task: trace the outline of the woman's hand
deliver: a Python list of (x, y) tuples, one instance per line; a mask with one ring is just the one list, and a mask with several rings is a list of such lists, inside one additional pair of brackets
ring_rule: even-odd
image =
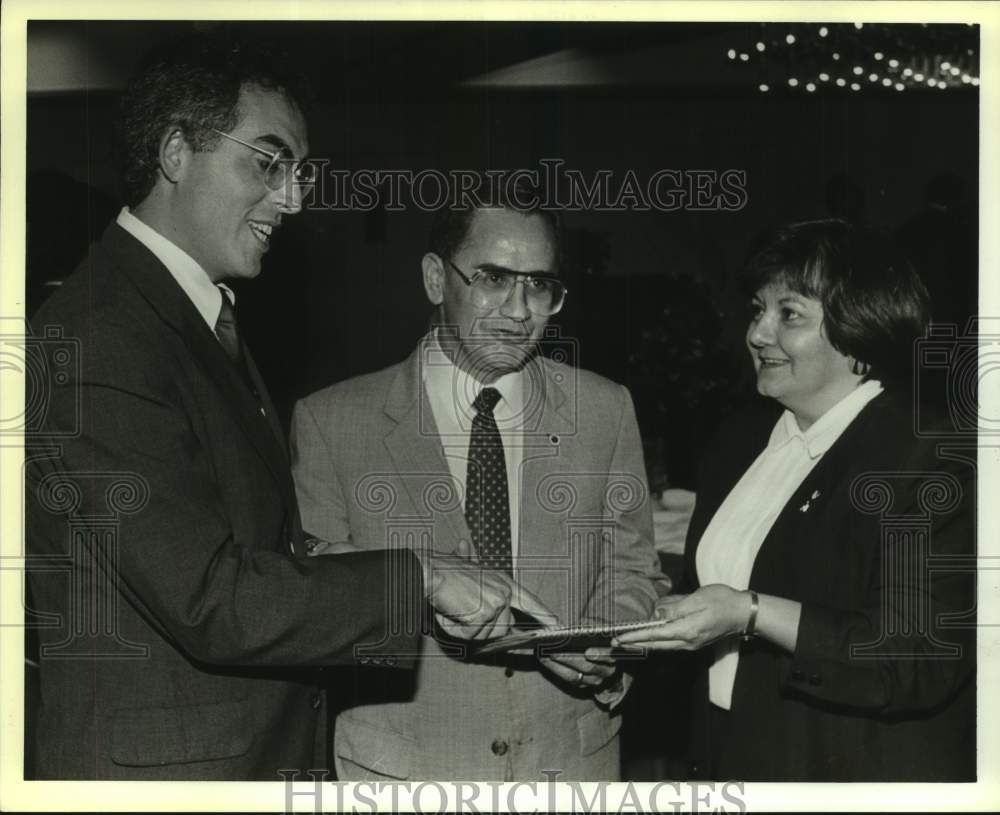
[(653, 616), (664, 620), (663, 625), (619, 634), (613, 641), (612, 646), (638, 646), (658, 651), (687, 650), (698, 650), (724, 637), (742, 633), (750, 615), (751, 601), (749, 592), (736, 590), (721, 584), (712, 584), (700, 588), (689, 595), (675, 595), (662, 598), (657, 602)]

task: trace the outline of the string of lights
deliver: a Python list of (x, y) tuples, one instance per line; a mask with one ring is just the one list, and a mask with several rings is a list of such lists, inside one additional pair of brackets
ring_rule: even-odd
[(972, 24), (817, 24), (760, 24), (758, 31), (749, 30), (743, 42), (738, 42), (726, 52), (728, 59), (754, 70), (758, 89), (762, 92), (783, 89), (813, 93), (820, 91), (845, 92), (967, 89), (979, 86), (979, 26)]

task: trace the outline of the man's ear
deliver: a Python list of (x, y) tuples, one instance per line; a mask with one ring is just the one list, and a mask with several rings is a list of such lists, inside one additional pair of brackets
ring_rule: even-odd
[(188, 165), (193, 152), (181, 128), (173, 128), (162, 137), (159, 148), (159, 166), (162, 173), (168, 181), (175, 183), (181, 179)]
[(444, 299), (444, 292), (445, 270), (443, 261), (437, 253), (429, 252), (423, 256), (422, 261), (423, 282), (428, 299), (435, 306), (440, 305)]

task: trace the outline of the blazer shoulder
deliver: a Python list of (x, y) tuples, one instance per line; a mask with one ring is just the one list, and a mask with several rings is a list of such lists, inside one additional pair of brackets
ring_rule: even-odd
[(917, 412), (922, 408), (896, 394), (885, 393), (870, 401), (837, 442), (868, 466), (876, 466), (880, 461), (897, 468), (929, 461), (936, 458), (937, 443), (943, 439), (935, 435), (934, 428), (943, 429), (945, 425), (943, 417), (933, 411), (925, 411), (921, 417)]
[(316, 391), (301, 399), (299, 404), (314, 414), (321, 414), (330, 410), (357, 409), (370, 411), (375, 404), (384, 403), (389, 390), (405, 363), (397, 363), (380, 370), (342, 380)]
[(89, 323), (97, 327), (121, 313), (121, 301), (130, 294), (113, 273), (113, 262), (104, 250), (100, 242), (94, 242), (89, 247), (87, 253), (57, 289), (40, 306), (30, 321), (35, 330), (47, 325), (75, 326), (80, 323)]
[(156, 378), (157, 372), (174, 353), (176, 338), (149, 303), (140, 293), (126, 274), (120, 272), (100, 241), (91, 245), (87, 255), (61, 285), (39, 308), (30, 320), (32, 335), (50, 339), (55, 335), (68, 342), (79, 345), (81, 370), (100, 376), (106, 370), (121, 378), (132, 368), (144, 381)]

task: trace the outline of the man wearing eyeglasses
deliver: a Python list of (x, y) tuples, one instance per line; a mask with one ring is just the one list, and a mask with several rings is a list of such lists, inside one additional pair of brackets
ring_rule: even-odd
[[(81, 265), (34, 318), (35, 334), (61, 337), (79, 352), (52, 382), (41, 433), (26, 439), (26, 528), (29, 553), (49, 566), (30, 573), (35, 613), (49, 615), (40, 631), (39, 698), (26, 717), (30, 777), (48, 779), (271, 780), (312, 767), (322, 700), (313, 668), (335, 664), (412, 665), (427, 598), (453, 635), (473, 637), (505, 632), (511, 623), (512, 579), (462, 560), (400, 551), (372, 551), (331, 559), (308, 559), (282, 431), (250, 353), (240, 339), (227, 279), (257, 277), (275, 230), (302, 208), (301, 188), (312, 180), (304, 117), (280, 58), (223, 35), (187, 40), (149, 61), (130, 85), (123, 100), (124, 183), (128, 204)], [(522, 593), (518, 601), (544, 614), (538, 602)]]
[[(519, 211), (514, 202), (530, 200), (531, 191), (516, 188), (495, 206), (437, 212), (422, 265), (424, 289), (436, 312), (435, 327), (402, 364), (319, 391), (296, 405), (292, 431), (293, 472), (306, 525), (327, 539), (369, 549), (424, 540), (439, 551), (465, 553), (495, 571), (509, 574), (532, 592), (567, 625), (602, 624), (645, 618), (657, 597), (668, 589), (654, 553), (639, 434), (627, 389), (588, 372), (546, 359), (539, 352), (549, 321), (569, 298), (558, 265), (558, 220), (550, 211)], [(607, 651), (477, 658), (466, 648), (451, 648), (428, 639), (415, 675), (339, 677), (351, 691), (334, 694), (344, 704), (335, 724), (334, 760), (339, 779), (614, 780), (620, 777), (616, 706), (625, 692), (619, 667)]]

